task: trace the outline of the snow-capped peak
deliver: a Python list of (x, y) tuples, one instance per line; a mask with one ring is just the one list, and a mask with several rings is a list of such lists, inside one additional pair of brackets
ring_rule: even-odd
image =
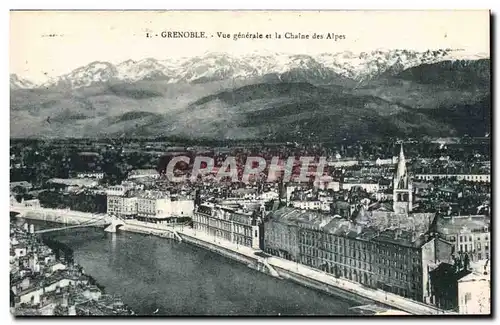
[(36, 84), (26, 79), (20, 78), (18, 75), (14, 74), (10, 74), (10, 88), (13, 89), (28, 89), (32, 88), (36, 86)]
[[(112, 81), (120, 81), (133, 82), (146, 79), (151, 80), (167, 80), (171, 83), (180, 82), (201, 82), (234, 78), (241, 79), (275, 74), (279, 75), (292, 71), (306, 71), (311, 72), (311, 76), (333, 77), (338, 76), (358, 80), (364, 80), (374, 78), (383, 74), (395, 74), (412, 67), (427, 63), (434, 63), (446, 60), (475, 60), (489, 57), (484, 54), (471, 54), (464, 51), (447, 49), (431, 50), (420, 52), (404, 50), (376, 50), (369, 52), (354, 53), (349, 51), (336, 53), (325, 53), (313, 55), (267, 53), (260, 53), (254, 52), (242, 55), (234, 56), (224, 53), (209, 53), (196, 57), (162, 60), (148, 58), (137, 61), (127, 60), (116, 65), (106, 62), (97, 61), (76, 69), (70, 73), (54, 78), (43, 86), (61, 86), (75, 88), (85, 87), (97, 83), (104, 83)], [(25, 88), (34, 87), (29, 82), (11, 77), (11, 87)]]

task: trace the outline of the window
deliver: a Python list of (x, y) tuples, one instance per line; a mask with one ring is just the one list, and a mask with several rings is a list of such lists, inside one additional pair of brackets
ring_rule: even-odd
[(472, 242), (472, 236), (469, 236), (469, 241)]
[(255, 235), (254, 235), (257, 239), (258, 236), (258, 232), (259, 231), (255, 230)]
[(476, 245), (477, 250), (481, 250), (481, 244), (479, 241)]
[(460, 236), (459, 238), (459, 242), (462, 242), (463, 240), (463, 236)]
[(465, 299), (464, 297), (465, 301), (464, 300), (465, 304), (469, 301), (471, 300), (472, 296), (470, 292), (467, 292), (465, 295)]

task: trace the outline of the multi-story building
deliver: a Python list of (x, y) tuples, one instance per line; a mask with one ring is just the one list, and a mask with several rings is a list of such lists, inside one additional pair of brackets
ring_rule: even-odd
[(128, 219), (137, 217), (137, 199), (135, 191), (134, 193), (133, 185), (128, 183), (124, 183), (124, 184), (108, 188), (107, 192), (107, 214)]
[(378, 192), (380, 188), (378, 183), (374, 182), (370, 182), (357, 180), (347, 180), (341, 184), (342, 191), (343, 190), (350, 190), (353, 188), (357, 187), (361, 188), (367, 192), (370, 193), (374, 193)]
[(375, 162), (375, 165), (378, 166), (389, 165), (393, 165), (397, 163), (397, 157), (393, 157), (391, 158), (377, 158)]
[(106, 191), (107, 195), (110, 196), (118, 196), (125, 195), (126, 192), (135, 188), (134, 184), (130, 182), (124, 182), (120, 185), (117, 185), (109, 187)]
[(77, 174), (77, 178), (88, 178), (103, 179), (104, 177), (104, 173), (100, 172), (86, 172), (84, 173), (79, 173)]
[(159, 222), (173, 222), (180, 218), (188, 218), (193, 216), (194, 206), (194, 200), (187, 198), (172, 197), (167, 193), (159, 191), (145, 191), (140, 194), (137, 201), (138, 215), (138, 219), (141, 220)]
[(414, 232), (395, 229), (387, 229), (383, 231), (370, 227), (350, 222), (343, 218), (327, 216), (285, 208), (270, 214), (264, 225), (264, 248), (266, 252), (319, 269), (338, 277), (342, 277), (370, 287), (380, 289), (419, 301), (428, 301), (430, 294), (428, 288), (429, 268), (432, 264), (451, 258), (451, 245), (439, 238), (435, 238)]
[(356, 160), (347, 158), (344, 159), (340, 158), (341, 159), (336, 159), (332, 161), (328, 161), (326, 165), (331, 166), (335, 168), (349, 167), (358, 165), (360, 161)]
[(124, 194), (119, 196), (113, 195), (107, 195), (107, 214), (127, 219), (136, 218), (138, 210), (137, 209), (137, 198), (132, 190)]
[(323, 190), (332, 190), (336, 192), (340, 191), (340, 182), (336, 181), (334, 181), (332, 177), (328, 175), (324, 175), (315, 179), (313, 185), (317, 188)]
[(208, 203), (204, 203), (199, 206), (195, 212), (193, 218), (193, 229), (214, 237), (214, 240), (218, 238), (225, 240), (244, 246), (251, 247), (255, 249), (259, 249), (261, 245), (260, 239), (261, 227), (261, 217), (256, 213), (249, 213), (221, 206)]
[(156, 179), (160, 177), (160, 176), (159, 172), (154, 169), (136, 169), (138, 170), (133, 170), (129, 173), (128, 178), (128, 179), (133, 180), (131, 179), (146, 178), (152, 178)]
[(307, 210), (319, 210), (327, 212), (331, 211), (330, 210), (330, 206), (331, 202), (326, 201), (314, 200), (302, 200), (298, 201), (292, 201), (290, 202), (293, 207), (298, 209)]
[(436, 228), (435, 230), (440, 236), (454, 245), (454, 251), (457, 253), (466, 253), (472, 261), (487, 259), (491, 257), (490, 240), (491, 236), (490, 232), (491, 228), (490, 223), (490, 218), (483, 215), (477, 215), (473, 216), (439, 216), (436, 222)]
[(458, 280), (458, 310), (460, 314), (491, 314), (491, 284), (490, 265), (489, 261), (482, 260), (475, 263), (471, 263), (470, 273), (466, 275)]
[(430, 181), (440, 179), (455, 179), (459, 181), (464, 180), (474, 182), (481, 182), (490, 183), (490, 179), (491, 175), (489, 174), (416, 174), (415, 177), (416, 179), (426, 181)]
[(302, 219), (308, 219), (319, 215), (311, 211), (306, 212), (296, 209), (286, 207), (273, 212), (267, 217), (264, 224), (264, 250), (269, 253), (289, 260), (298, 262), (300, 261), (299, 240), (299, 224)]

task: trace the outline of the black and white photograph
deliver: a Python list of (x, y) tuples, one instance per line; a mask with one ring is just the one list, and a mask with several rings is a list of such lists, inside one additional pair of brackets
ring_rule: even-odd
[(81, 317), (96, 316), (136, 317), (203, 316), (341, 316), (345, 317), (462, 316), (491, 317), (492, 111), (490, 40), (490, 10), (346, 11), (92, 11), (11, 10), (9, 14), (10, 134), (10, 256), (10, 312), (16, 319), (34, 316)]

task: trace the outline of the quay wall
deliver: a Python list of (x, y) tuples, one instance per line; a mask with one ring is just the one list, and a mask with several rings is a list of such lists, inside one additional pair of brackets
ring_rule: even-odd
[(198, 238), (181, 233), (179, 234), (182, 240), (188, 243), (208, 250), (233, 260), (255, 267), (257, 266), (257, 257), (253, 258), (226, 248), (217, 244), (216, 242), (212, 243), (199, 239)]
[[(337, 279), (319, 273), (302, 265), (292, 265), (287, 261), (274, 257), (268, 258), (268, 264), (274, 268), (280, 277), (325, 293), (369, 304), (374, 302), (419, 315), (428, 314), (452, 314), (433, 307), (409, 300), (392, 294), (366, 288), (358, 288), (359, 284), (347, 282), (343, 279)], [(188, 243), (216, 253), (228, 258), (245, 264), (252, 268), (268, 274), (270, 272), (259, 262), (259, 258), (246, 248), (238, 252), (236, 248), (228, 246), (224, 243), (198, 238), (194, 234), (179, 229), (175, 230), (164, 225), (148, 225), (138, 221), (128, 222), (119, 228), (120, 230), (147, 234), (177, 240), (174, 231), (178, 234), (182, 240)], [(28, 211), (23, 209), (22, 214), (17, 217), (61, 223), (78, 223), (91, 220), (102, 215), (93, 215), (88, 212), (86, 217), (83, 213), (73, 213), (69, 211), (39, 208)]]
[[(273, 266), (280, 276), (282, 278), (301, 285), (306, 287), (320, 291), (324, 293), (345, 299), (355, 301), (361, 304), (372, 304), (377, 303), (378, 305), (382, 304), (380, 301), (369, 299), (356, 293), (350, 292), (340, 288), (340, 283), (337, 287), (320, 281), (315, 280), (309, 277), (304, 276), (298, 273), (279, 267)], [(387, 307), (393, 308), (391, 307), (387, 305)]]

